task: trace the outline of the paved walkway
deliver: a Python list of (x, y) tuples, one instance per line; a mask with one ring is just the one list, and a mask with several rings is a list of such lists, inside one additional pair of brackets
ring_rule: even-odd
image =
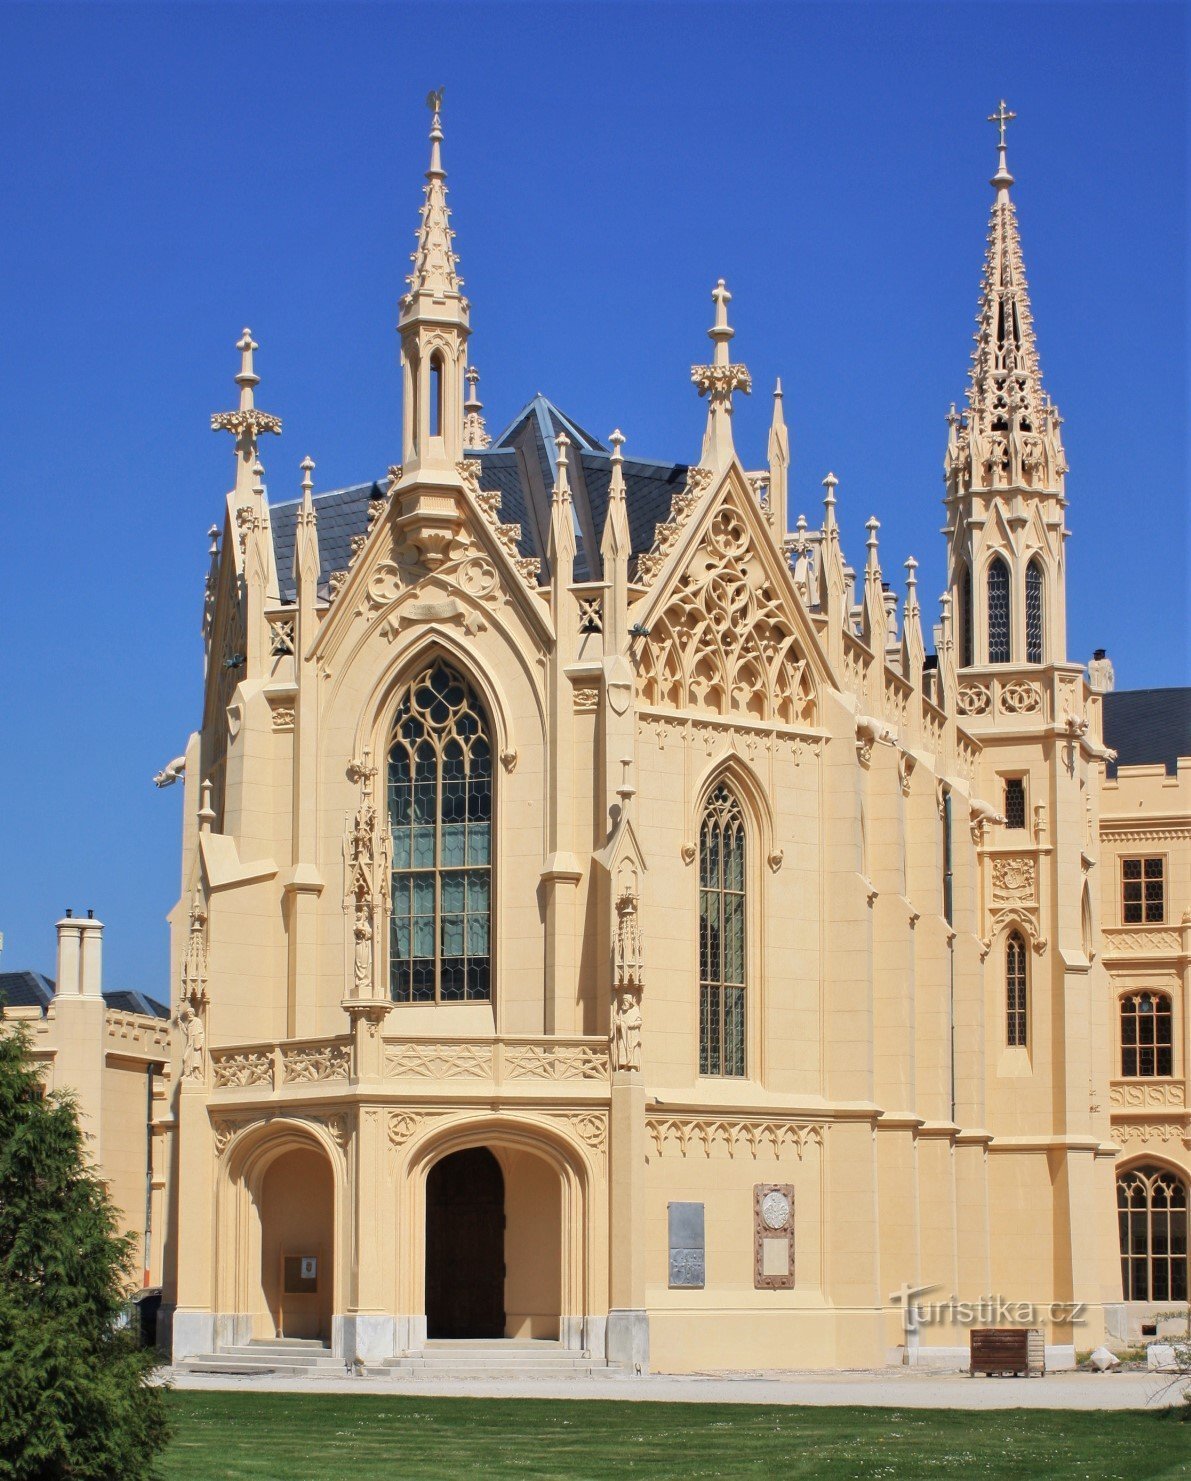
[(1163, 1406), (1181, 1402), (1181, 1383), (1172, 1385), (1166, 1376), (1142, 1373), (1057, 1372), (1041, 1379), (970, 1377), (964, 1374), (895, 1369), (839, 1373), (762, 1372), (751, 1374), (652, 1375), (640, 1378), (606, 1375), (560, 1379), (369, 1379), (348, 1374), (236, 1377), (165, 1371), (177, 1389), (270, 1392), (321, 1392), (485, 1398), (514, 1398), (813, 1405), (852, 1405), (899, 1408), (1116, 1410)]

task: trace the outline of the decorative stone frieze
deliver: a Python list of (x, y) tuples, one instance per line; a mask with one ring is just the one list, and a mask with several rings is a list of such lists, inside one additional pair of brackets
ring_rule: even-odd
[(787, 1120), (677, 1115), (673, 1116), (646, 1116), (646, 1130), (660, 1156), (675, 1151), (686, 1157), (690, 1148), (701, 1149), (708, 1158), (716, 1146), (721, 1147), (733, 1158), (738, 1149), (747, 1150), (755, 1160), (764, 1150), (778, 1158), (788, 1147), (802, 1160), (804, 1151), (809, 1145), (823, 1146), (827, 1126), (823, 1123)]

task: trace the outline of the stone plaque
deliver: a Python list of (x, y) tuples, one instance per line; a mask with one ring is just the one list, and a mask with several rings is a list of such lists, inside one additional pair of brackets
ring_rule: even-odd
[(791, 1289), (794, 1285), (794, 1190), (792, 1185), (759, 1184), (754, 1187), (754, 1284), (757, 1289)]
[(687, 1288), (702, 1289), (705, 1285), (705, 1236), (704, 1205), (700, 1203), (676, 1202), (668, 1204), (669, 1259), (669, 1287), (674, 1288)]

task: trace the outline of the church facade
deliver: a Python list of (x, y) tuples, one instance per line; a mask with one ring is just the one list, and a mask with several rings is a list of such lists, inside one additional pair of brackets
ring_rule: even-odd
[(167, 1282), (175, 1360), (276, 1336), (323, 1340), (343, 1361), (378, 1366), (446, 1338), (538, 1339), (633, 1370), (837, 1366), (954, 1359), (981, 1302), (1026, 1304), (1056, 1363), (1121, 1325), (1114, 1130), (1118, 1016), (1104, 951), (1100, 816), (1107, 764), (1100, 693), (1065, 648), (1066, 468), (1056, 408), (1044, 392), (1005, 154), (1005, 107), (966, 404), (950, 415), (945, 460), (947, 586), (939, 614), (923, 612), (913, 559), (897, 594), (873, 521), (856, 570), (841, 547), (834, 476), (813, 519), (788, 509), (790, 454), (779, 385), (764, 467), (746, 467), (732, 440), (733, 401), (751, 382), (731, 353), (730, 294), (714, 289), (711, 358), (691, 371), (707, 413), (702, 447), (689, 465), (645, 462), (536, 397), (498, 438), (487, 434), (468, 355), (470, 320), (449, 223), (438, 107), (412, 271), (399, 313), (404, 430), (399, 462), (375, 482), (318, 494), (308, 459), (295, 502), (269, 500), (260, 457), (279, 420), (256, 406), (255, 343), (244, 331), (237, 408), (213, 420), (236, 439), (235, 481), (213, 544), (204, 621), (207, 663), (202, 722), (186, 750), (182, 891), (174, 916), (176, 1138)]

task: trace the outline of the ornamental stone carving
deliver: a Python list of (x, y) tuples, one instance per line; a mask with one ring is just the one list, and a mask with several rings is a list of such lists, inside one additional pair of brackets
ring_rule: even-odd
[(815, 695), (807, 664), (799, 649), (789, 616), (750, 539), (746, 522), (736, 510), (725, 504), (710, 522), (706, 538), (677, 582), (667, 606), (652, 624), (649, 641), (641, 646), (638, 688), (644, 704), (797, 725), (815, 722)]
[(213, 1080), (217, 1088), (246, 1088), (261, 1085), (271, 1086), (273, 1081), (273, 1055), (267, 1051), (223, 1051), (212, 1054)]
[(992, 701), (989, 686), (981, 684), (968, 684), (960, 687), (957, 698), (957, 707), (960, 714), (971, 717), (982, 716), (989, 712)]
[(992, 862), (992, 883), (994, 904), (1007, 904), (1013, 902), (1033, 901), (1035, 897), (1036, 881), (1036, 863), (1031, 857), (1015, 856), (996, 856)]
[(1184, 1107), (1184, 1088), (1181, 1083), (1173, 1082), (1163, 1083), (1159, 1082), (1151, 1083), (1133, 1082), (1114, 1084), (1110, 1090), (1110, 1105), (1120, 1109), (1163, 1108), (1178, 1109)]
[(1000, 707), (1003, 712), (1010, 714), (1024, 714), (1035, 713), (1041, 709), (1041, 696), (1037, 685), (1024, 680), (1014, 680), (1004, 686), (1000, 692)]
[(646, 1128), (660, 1156), (675, 1150), (685, 1157), (691, 1148), (701, 1149), (708, 1159), (717, 1145), (734, 1158), (738, 1149), (746, 1150), (754, 1160), (764, 1151), (777, 1158), (788, 1147), (801, 1161), (805, 1149), (812, 1145), (823, 1147), (826, 1128), (822, 1123), (770, 1119), (728, 1118), (677, 1115), (646, 1117)]
[(178, 1010), (175, 1021), (182, 1036), (181, 1075), (183, 1079), (201, 1080), (206, 1074), (206, 1022), (209, 999), (206, 991), (207, 969), (207, 912), (201, 893), (196, 887), (191, 903), (189, 932), (186, 951), (182, 967)]
[(351, 1048), (345, 1044), (325, 1044), (293, 1047), (282, 1046), (282, 1078), (285, 1083), (309, 1082), (347, 1078), (351, 1068)]

